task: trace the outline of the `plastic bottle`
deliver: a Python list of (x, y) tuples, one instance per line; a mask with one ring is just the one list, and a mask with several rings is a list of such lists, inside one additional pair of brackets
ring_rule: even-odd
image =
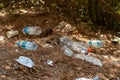
[(24, 41), (18, 41), (16, 44), (20, 47), (25, 49), (32, 50), (36, 50), (38, 46), (36, 46), (38, 45), (32, 42)]
[(29, 26), (31, 27), (27, 27), (23, 28), (22, 32), (25, 34), (32, 35), (40, 35), (42, 33), (42, 29), (40, 27), (36, 26)]
[(64, 36), (60, 38), (60, 44), (62, 45), (66, 45), (70, 42), (72, 42), (74, 41), (67, 36)]
[(103, 63), (102, 65), (102, 61), (97, 58), (96, 58), (92, 56), (88, 56), (81, 54), (74, 54), (73, 56), (74, 58), (78, 58), (82, 60), (85, 60), (95, 65), (101, 66), (102, 68)]
[(34, 63), (30, 58), (23, 56), (21, 56), (17, 59), (15, 59), (16, 61), (25, 66), (31, 68), (36, 65)]
[(68, 47), (64, 45), (62, 48), (63, 51), (65, 55), (69, 56), (69, 57), (73, 56), (73, 51), (68, 48)]
[(67, 45), (69, 48), (76, 52), (81, 53), (87, 54), (88, 52), (88, 46), (86, 45), (82, 42), (69, 42)]
[(66, 36), (63, 37), (61, 37), (60, 40), (61, 44), (64, 45), (65, 45), (72, 50), (76, 52), (81, 53), (87, 54), (88, 52), (88, 48), (89, 50), (88, 45), (84, 44), (86, 43), (80, 42), (76, 42), (70, 39)]
[(14, 31), (12, 30), (7, 32), (7, 37), (10, 38), (15, 36), (19, 34), (20, 33), (16, 30)]
[(100, 40), (92, 40), (88, 42), (88, 43), (89, 46), (93, 46), (98, 48), (103, 47), (105, 46), (105, 42)]

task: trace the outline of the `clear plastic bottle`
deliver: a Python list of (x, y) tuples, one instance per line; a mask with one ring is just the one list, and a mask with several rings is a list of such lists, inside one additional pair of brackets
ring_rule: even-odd
[(23, 28), (22, 32), (25, 34), (32, 35), (40, 35), (42, 33), (42, 29), (40, 27), (36, 26), (29, 26), (31, 27), (27, 27)]
[(24, 41), (19, 41), (16, 43), (19, 47), (29, 50), (36, 50), (38, 46), (36, 46), (38, 45), (32, 42)]
[(100, 60), (97, 58), (92, 56), (88, 56), (81, 54), (74, 54), (73, 56), (74, 58), (78, 58), (82, 60), (85, 60), (95, 65), (102, 66), (103, 65), (101, 60)]
[(88, 52), (88, 47), (85, 43), (81, 42), (69, 42), (67, 45), (69, 48), (76, 52), (81, 53), (87, 54)]
[(93, 46), (98, 48), (103, 47), (105, 46), (105, 42), (100, 40), (92, 40), (88, 42), (88, 43), (89, 46)]
[(70, 42), (72, 42), (74, 41), (67, 36), (64, 36), (60, 38), (60, 44), (62, 45), (66, 45)]
[(73, 51), (68, 48), (68, 47), (64, 45), (62, 48), (62, 50), (64, 53), (66, 55), (70, 57), (73, 56)]
[(86, 43), (80, 42), (76, 42), (70, 39), (68, 38), (70, 37), (65, 36), (63, 37), (61, 37), (60, 40), (61, 44), (64, 45), (65, 45), (72, 50), (76, 52), (81, 53), (87, 54), (88, 52), (88, 45), (84, 44)]
[(10, 38), (15, 36), (19, 34), (20, 33), (16, 30), (13, 31), (13, 30), (7, 32), (7, 37)]
[(30, 58), (23, 56), (21, 56), (17, 59), (15, 59), (16, 61), (25, 66), (31, 68), (36, 65), (35, 64)]

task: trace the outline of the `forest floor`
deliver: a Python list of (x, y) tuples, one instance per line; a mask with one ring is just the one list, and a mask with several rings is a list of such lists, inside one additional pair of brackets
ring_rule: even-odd
[[(93, 78), (96, 76), (100, 77), (101, 80), (118, 80), (116, 79), (120, 77), (120, 46), (117, 44), (112, 44), (111, 41), (116, 35), (120, 38), (119, 34), (114, 33), (114, 31), (99, 31), (101, 32), (96, 31), (96, 32), (92, 30), (94, 28), (89, 28), (87, 27), (89, 26), (82, 22), (78, 25), (76, 26), (71, 22), (67, 19), (63, 17), (55, 15), (52, 15), (41, 13), (37, 14), (10, 14), (5, 16), (1, 15), (0, 16), (0, 34), (1, 36), (5, 36), (4, 40), (0, 42), (0, 80), (74, 80), (77, 78), (83, 77), (88, 78)], [(63, 36), (67, 35), (75, 40), (80, 42), (84, 42), (87, 40), (100, 39), (104, 39), (102, 40), (106, 41), (105, 47), (101, 48), (93, 48), (93, 51), (94, 55), (102, 61), (103, 65), (102, 67), (98, 66), (83, 60), (70, 57), (66, 56), (61, 50), (61, 46), (62, 47), (59, 43), (59, 38)], [(55, 28), (61, 21), (65, 21), (70, 24), (74, 27), (78, 28), (68, 33), (64, 32), (59, 33), (53, 31), (53, 33), (45, 32), (44, 30), (48, 28)], [(44, 32), (42, 33), (47, 33), (42, 36), (33, 36), (25, 35), (22, 33), (22, 29), (26, 26), (40, 26)], [(34, 51), (26, 50), (19, 47), (15, 46), (15, 43), (20, 40), (24, 40), (33, 41), (37, 43), (38, 45), (38, 49)], [(22, 65), (15, 61), (19, 56), (25, 56), (31, 58), (35, 64), (34, 68), (29, 68)], [(6, 36), (7, 31), (9, 31), (10, 30), (18, 30), (20, 34), (16, 36), (8, 39)], [(48, 43), (50, 44), (54, 47), (52, 48), (46, 48), (41, 45), (46, 44)], [(47, 60), (52, 60), (53, 62), (53, 66), (51, 66), (47, 64)]]

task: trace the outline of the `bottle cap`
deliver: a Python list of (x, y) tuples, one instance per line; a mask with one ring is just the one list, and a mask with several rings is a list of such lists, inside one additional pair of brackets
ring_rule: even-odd
[(26, 27), (23, 29), (23, 33), (26, 34), (28, 31), (28, 27)]
[(92, 52), (92, 49), (90, 48), (89, 47), (87, 51), (89, 52)]
[(28, 42), (26, 41), (19, 41), (15, 43), (17, 44), (16, 45), (20, 46), (20, 47), (24, 48), (26, 43)]

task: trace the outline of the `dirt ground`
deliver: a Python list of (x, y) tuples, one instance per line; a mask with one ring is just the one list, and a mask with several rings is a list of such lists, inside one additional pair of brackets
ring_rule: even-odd
[[(114, 58), (118, 60), (120, 60), (120, 46), (115, 44), (110, 43), (110, 39), (114, 37), (108, 37), (108, 35), (115, 35), (109, 33), (104, 36), (103, 35), (103, 39), (107, 39), (107, 43), (105, 48), (97, 49), (93, 49), (93, 53), (103, 62), (103, 66), (101, 67), (94, 65), (91, 63), (78, 59), (66, 56), (61, 50), (61, 46), (59, 43), (59, 38), (65, 34), (61, 34), (54, 33), (50, 34), (45, 31), (44, 31), (45, 35), (43, 36), (33, 36), (25, 35), (22, 33), (22, 29), (26, 26), (32, 26), (36, 25), (41, 27), (44, 30), (50, 28), (53, 28), (58, 25), (61, 21), (66, 20), (67, 22), (67, 19), (62, 18), (59, 16), (44, 14), (29, 15), (25, 14), (21, 15), (16, 14), (12, 15), (8, 15), (4, 17), (0, 17), (0, 35), (6, 36), (6, 32), (13, 29), (13, 30), (17, 30), (20, 32), (19, 35), (9, 39), (6, 37), (4, 41), (0, 43), (0, 80), (74, 80), (79, 77), (94, 78), (95, 76), (99, 76), (101, 80), (117, 80), (118, 77), (120, 77), (120, 63), (118, 64), (112, 64), (111, 62)], [(76, 33), (74, 32), (69, 34), (69, 36), (73, 36), (71, 35), (77, 36), (76, 40), (80, 41), (80, 38), (91, 39), (99, 39), (101, 34), (96, 35), (96, 33), (91, 31), (83, 31), (86, 30), (82, 26), (84, 25), (80, 23), (79, 27), (80, 33)], [(14, 45), (19, 40), (23, 40), (34, 41), (38, 44), (38, 49), (35, 51), (31, 51), (23, 49)], [(15, 61), (19, 56), (25, 56), (31, 58), (35, 64), (35, 66), (31, 69), (24, 66)], [(45, 44), (47, 43), (52, 44), (54, 48), (45, 48), (40, 45)], [(113, 58), (107, 59), (103, 59), (102, 55), (106, 55), (114, 57)], [(53, 60), (53, 66), (49, 66), (47, 63), (47, 60)], [(79, 34), (83, 37), (78, 36)]]

